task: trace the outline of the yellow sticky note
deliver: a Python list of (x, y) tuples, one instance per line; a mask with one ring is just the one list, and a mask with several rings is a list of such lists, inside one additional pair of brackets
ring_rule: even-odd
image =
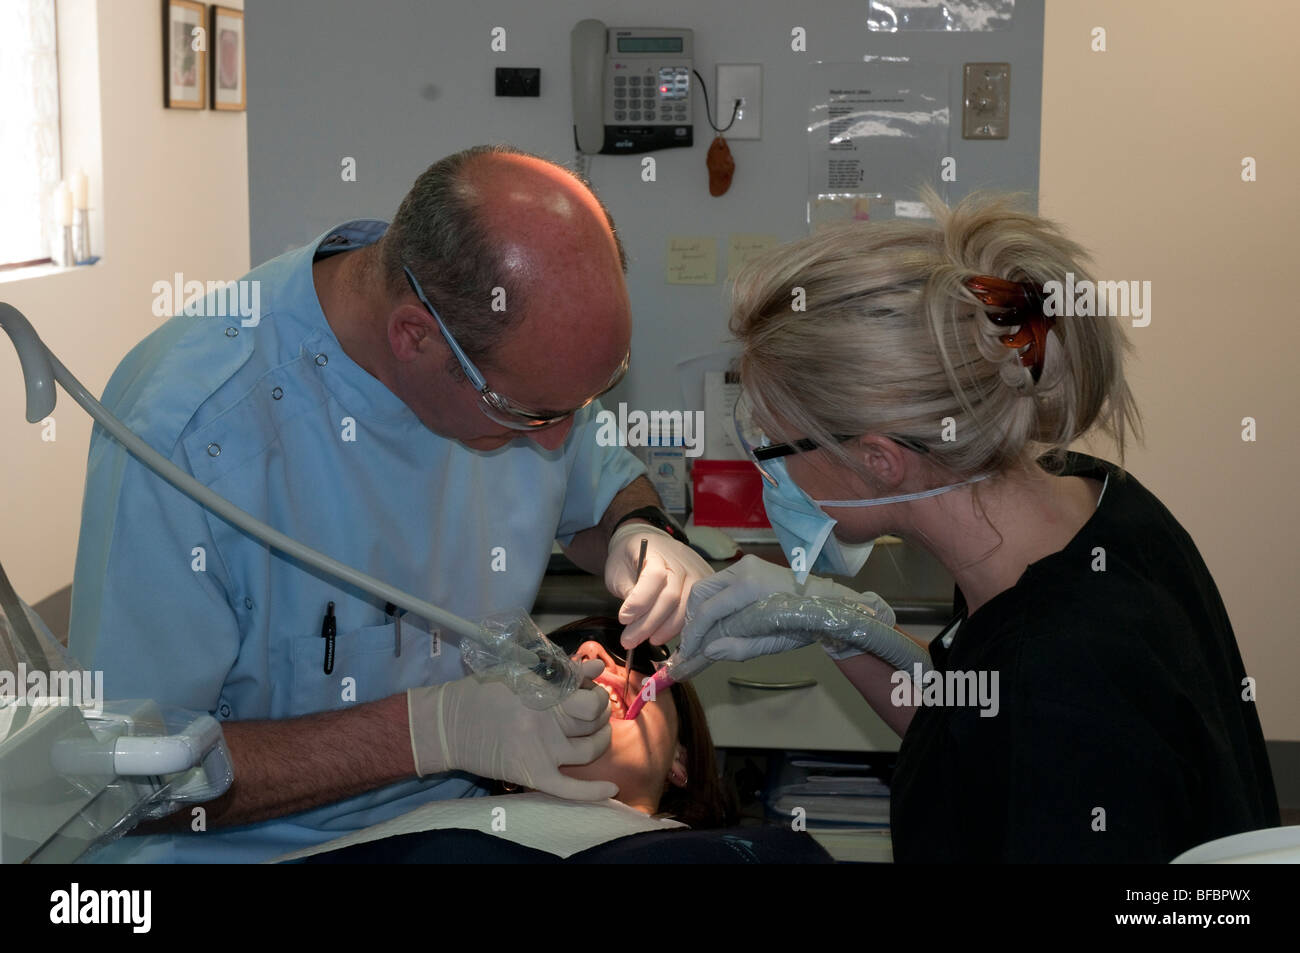
[(671, 237), (668, 243), (666, 270), (666, 282), (672, 284), (715, 284), (717, 275), (717, 240), (712, 237)]
[(779, 242), (775, 235), (753, 234), (731, 234), (729, 242), (727, 281), (733, 281), (737, 272), (751, 260), (760, 256)]

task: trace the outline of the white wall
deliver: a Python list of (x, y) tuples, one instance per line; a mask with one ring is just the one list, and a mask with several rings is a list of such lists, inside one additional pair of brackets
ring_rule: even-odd
[[(767, 233), (786, 241), (806, 234), (809, 97), (815, 62), (860, 62), (867, 56), (905, 56), (949, 70), (949, 102), (960, 102), (963, 61), (1009, 61), (1012, 65), (1012, 137), (1001, 141), (963, 141), (958, 126), (948, 145), (961, 170), (954, 194), (982, 185), (1033, 191), (1036, 187), (1043, 0), (1018, 0), (1013, 30), (982, 33), (870, 33), (865, 0), (825, 0), (801, 5), (779, 0), (656, 0), (586, 0), (582, 2), (485, 0), (462, 4), (377, 0), (280, 0), (249, 5), (249, 82), (257, 97), (248, 110), (252, 260), (260, 263), (352, 217), (390, 218), (414, 179), (437, 159), (478, 143), (507, 142), (566, 164), (574, 158), (569, 34), (577, 21), (594, 16), (613, 26), (662, 26), (694, 30), (694, 64), (709, 89), (716, 124), (716, 63), (757, 63), (763, 66), (763, 139), (730, 141), (737, 168), (731, 189), (722, 197), (709, 196), (705, 155), (714, 135), (705, 119), (697, 82), (693, 147), (657, 151), (657, 180), (643, 181), (639, 156), (595, 156), (589, 177), (616, 222), (630, 258), (628, 286), (633, 312), (632, 367), (608, 401), (638, 408), (703, 409), (684, 403), (674, 366), (680, 358), (716, 349), (726, 337), (725, 254), (730, 233)], [(665, 248), (674, 235), (714, 236), (719, 242), (719, 281), (712, 285), (670, 285), (665, 282)], [(540, 67), (539, 98), (499, 98), (494, 95), (494, 67)], [(356, 159), (356, 181), (341, 181), (340, 162), (345, 155)], [(791, 50), (791, 30), (806, 30), (807, 51)], [(504, 30), (505, 51), (492, 50), (493, 30)]]
[[(199, 281), (235, 278), (249, 270), (246, 114), (163, 109), (161, 4), (153, 0), (60, 0), (62, 80), (65, 169), (85, 168), (90, 177), (92, 213), (102, 226), (94, 249), (103, 259), (95, 265), (0, 284), (0, 298), (24, 312), (47, 344), (92, 393), (100, 394), (115, 366), (130, 348), (161, 322), (152, 314), (153, 284), (179, 271)], [(59, 393), (54, 442), (42, 442), (40, 426), (25, 423), (23, 387), (18, 361), (6, 339), (0, 342), (0, 447), (4, 447), (0, 508), (0, 559), (21, 597), (33, 604), (72, 581), (91, 421), (66, 394)]]
[[(1300, 31), (1300, 7), (1263, 0), (1244, 0), (1229, 7), (1169, 0), (1147, 2), (1048, 0), (1045, 25), (1040, 213), (1064, 222), (1076, 238), (1094, 251), (1100, 277), (1152, 281), (1151, 326), (1128, 331), (1136, 349), (1131, 381), (1146, 422), (1147, 445), (1130, 453), (1129, 467), (1167, 506), (1194, 538), (1216, 580), (1236, 632), (1248, 675), (1258, 679), (1258, 704), (1266, 738), (1300, 741), (1300, 645), (1294, 596), (1300, 569), (1300, 505), (1295, 488), (1300, 467), (1300, 405), (1292, 363), (1300, 340), (1294, 302), (1294, 259), (1300, 234), (1300, 128), (1295, 121), (1295, 97), (1300, 78), (1292, 40)], [(1090, 31), (1099, 25), (1108, 31), (1108, 52), (1090, 52)], [(1242, 157), (1258, 159), (1258, 182), (1241, 182)], [(1258, 441), (1243, 443), (1241, 421), (1249, 415), (1258, 421)]]

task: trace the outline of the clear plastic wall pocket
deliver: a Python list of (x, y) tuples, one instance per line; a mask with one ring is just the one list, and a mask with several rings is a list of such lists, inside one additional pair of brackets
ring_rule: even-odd
[(941, 176), (942, 162), (948, 151), (950, 114), (946, 68), (899, 62), (866, 63), (818, 63), (812, 71), (808, 129), (809, 168), (807, 221), (811, 232), (832, 222), (913, 217), (925, 211), (914, 202), (919, 188), (928, 183), (946, 200), (948, 186)]
[(979, 32), (1012, 29), (1016, 0), (869, 0), (867, 27), (874, 32), (923, 31), (960, 31)]

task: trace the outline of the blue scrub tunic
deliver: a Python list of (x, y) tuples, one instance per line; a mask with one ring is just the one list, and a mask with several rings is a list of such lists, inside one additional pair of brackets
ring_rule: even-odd
[[(401, 400), (345, 354), (320, 308), (311, 267), (318, 254), (360, 248), (380, 238), (387, 224), (363, 219), (332, 229), (310, 244), (265, 263), (242, 280), (258, 282), (259, 315), (222, 317), (215, 297), (205, 300), (204, 316), (177, 315), (132, 349), (108, 383), (102, 402), (160, 453), (247, 512), (331, 556), (469, 619), (533, 604), (554, 543), (598, 523), (613, 497), (645, 469), (628, 451), (596, 441), (598, 401), (579, 413), (563, 446), (551, 452), (524, 438), (491, 452), (475, 451), (428, 431)], [(96, 426), (92, 437), (73, 592), (70, 648), (85, 666), (103, 671), (107, 699), (152, 698), (163, 704), (210, 713), (220, 721), (287, 718), (359, 704), (466, 675), (457, 646), (411, 616), (403, 618), (401, 655), (394, 655), (394, 622), (375, 599), (298, 564), (227, 524), (164, 482)], [(239, 828), (168, 836), (124, 838), (100, 859), (198, 862), (262, 860), (394, 817), (432, 799), (484, 794), (474, 777), (452, 773), (402, 782), (287, 818)], [(324, 672), (323, 613), (332, 600), (338, 629), (332, 673)]]

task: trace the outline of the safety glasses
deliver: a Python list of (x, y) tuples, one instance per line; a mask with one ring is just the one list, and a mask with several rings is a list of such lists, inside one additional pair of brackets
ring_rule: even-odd
[(430, 302), (409, 267), (403, 267), (404, 274), (413, 291), (436, 322), (446, 342), (470, 383), (480, 394), (479, 406), (483, 413), (496, 423), (513, 430), (528, 431), (551, 426), (572, 416), (615, 387), (627, 372), (630, 362), (630, 351), (625, 357), (603, 389), (586, 400), (578, 407), (563, 412), (551, 412), (529, 409), (490, 389), (484, 376), (467, 356)]
[[(601, 645), (609, 655), (623, 664), (628, 651), (620, 645), (623, 626), (603, 624), (600, 619), (572, 623), (551, 633), (549, 637), (554, 644), (571, 657), (585, 641), (594, 641)], [(631, 669), (647, 677), (653, 675), (667, 660), (670, 654), (666, 646), (655, 646), (646, 641), (633, 648), (631, 655)]]
[[(733, 421), (737, 437), (742, 447), (749, 456), (766, 482), (774, 488), (779, 486), (779, 479), (770, 467), (765, 466), (765, 462), (787, 456), (819, 449), (820, 445), (808, 438), (773, 444), (769, 442), (755, 421), (753, 404), (743, 391), (734, 408)], [(885, 433), (887, 438), (904, 447), (919, 453), (929, 453), (928, 447), (912, 438)], [(838, 435), (832, 435), (834, 440), (840, 443), (853, 439), (856, 435)]]

